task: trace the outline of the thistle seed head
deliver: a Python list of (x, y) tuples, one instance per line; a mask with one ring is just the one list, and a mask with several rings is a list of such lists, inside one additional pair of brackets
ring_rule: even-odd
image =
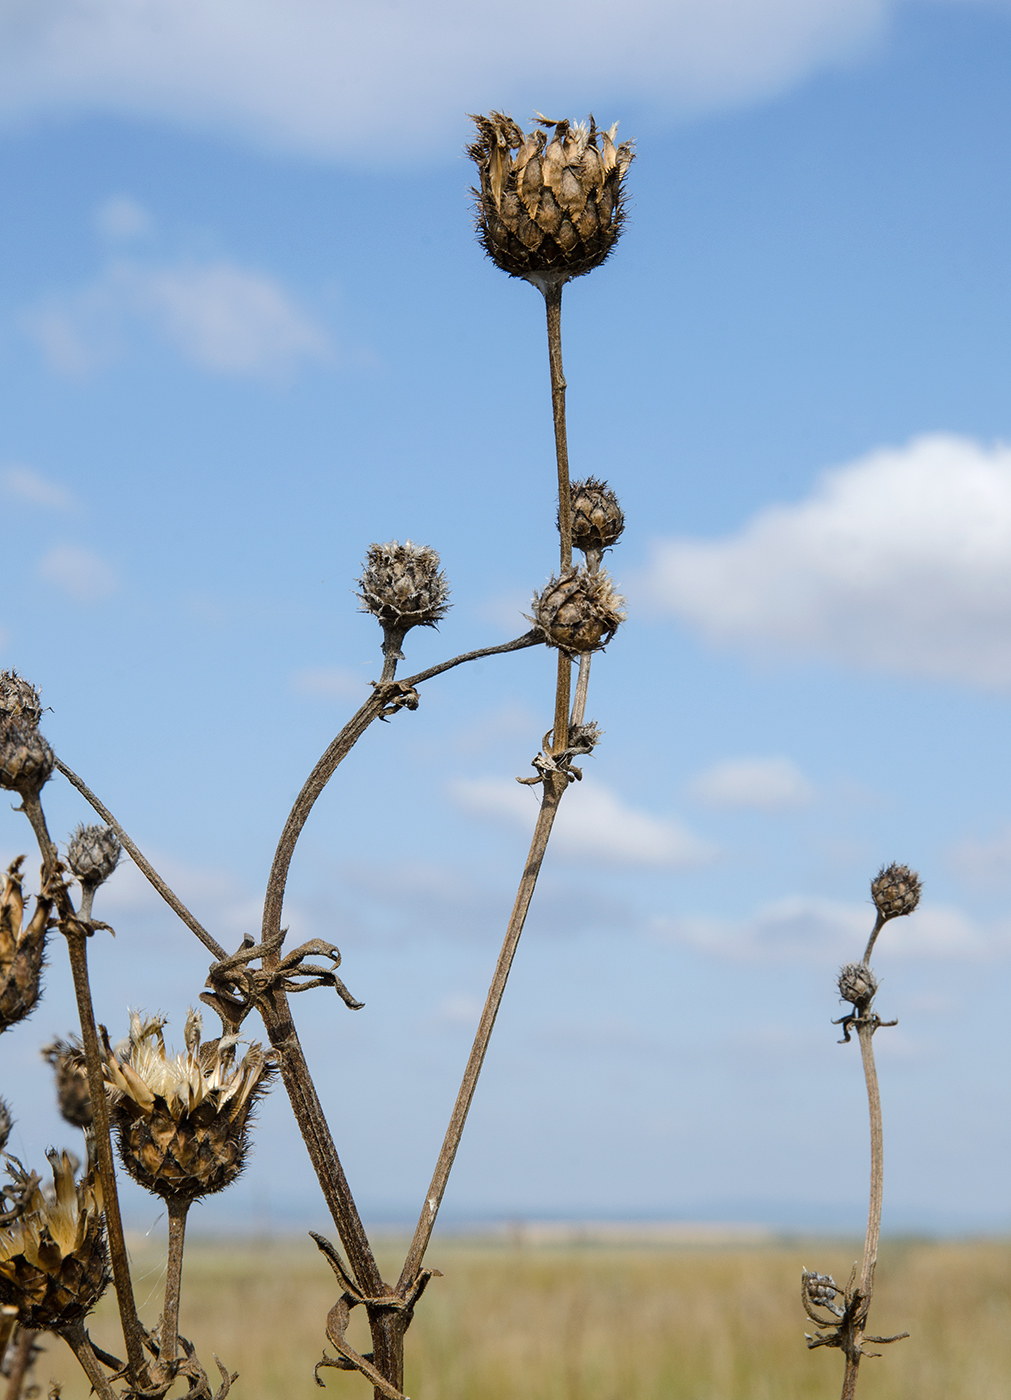
[(5, 1147), (13, 1126), (13, 1120), (8, 1104), (2, 1099), (0, 1099), (0, 1152)]
[(67, 859), (70, 869), (82, 884), (96, 888), (110, 877), (117, 865), (122, 851), (120, 841), (111, 827), (95, 825), (88, 825), (81, 823), (73, 833), (68, 844)]
[(878, 983), (869, 967), (861, 963), (848, 963), (841, 968), (837, 981), (838, 988), (841, 998), (860, 1008), (867, 1007), (878, 989)]
[(101, 1187), (92, 1169), (75, 1183), (73, 1160), (68, 1153), (47, 1153), (53, 1172), (52, 1191), (45, 1195), (35, 1172), (30, 1174), (15, 1159), (8, 1157), (8, 1170), (15, 1185), (5, 1193), (20, 1197), (21, 1209), (0, 1231), (0, 1302), (19, 1307), (19, 1324), (26, 1329), (46, 1329), (58, 1332), (64, 1327), (78, 1322), (95, 1306), (110, 1280), (103, 1225)]
[(617, 496), (604, 481), (589, 476), (586, 480), (573, 482), (570, 488), (572, 523), (572, 544), (591, 558), (599, 559), (604, 549), (613, 547), (624, 530), (625, 520)]
[(561, 577), (552, 577), (544, 590), (534, 595), (532, 620), (544, 631), (548, 644), (573, 653), (593, 652), (606, 645), (625, 619), (624, 600), (615, 590), (609, 575), (603, 571), (591, 574), (584, 566), (572, 570)]
[(441, 571), (439, 554), (429, 547), (416, 545), (408, 540), (402, 545), (397, 541), (370, 545), (359, 583), (362, 610), (375, 616), (382, 626), (389, 646), (399, 655), (399, 645), (409, 629), (417, 625), (434, 627), (449, 609), (449, 587), (445, 574)]
[(261, 1045), (251, 1043), (244, 1057), (236, 1064), (236, 1034), (201, 1044), (202, 1019), (191, 1009), (185, 1024), (186, 1053), (172, 1054), (166, 1050), (162, 1033), (165, 1022), (160, 1016), (144, 1019), (132, 1012), (130, 1037), (125, 1049), (115, 1052), (107, 1045), (107, 1077), (109, 1082), (111, 1115), (116, 1126), (121, 1157), (126, 1170), (146, 1189), (164, 1198), (190, 1200), (222, 1190), (238, 1177), (248, 1152), (251, 1112), (275, 1073)]
[(921, 882), (918, 874), (905, 865), (894, 863), (881, 869), (871, 885), (872, 898), (878, 912), (885, 921), (910, 914), (917, 908), (921, 894)]
[(58, 1103), (61, 1114), (66, 1121), (81, 1129), (89, 1129), (93, 1120), (90, 1089), (82, 1044), (75, 1035), (67, 1041), (58, 1038), (41, 1050), (41, 1055), (53, 1068), (56, 1081)]
[(478, 167), (480, 187), (474, 190), (476, 226), (480, 242), (491, 259), (510, 276), (522, 277), (541, 287), (588, 273), (602, 263), (613, 250), (625, 219), (625, 177), (635, 155), (631, 142), (615, 146), (616, 124), (606, 131), (598, 130), (591, 116), (586, 123), (554, 122), (537, 115), (538, 129), (526, 134), (507, 114), (473, 115), (478, 135), (466, 151)]
[(41, 988), (41, 974), (45, 959), (45, 943), (53, 899), (39, 894), (31, 920), (22, 926), (24, 911), (21, 869), (24, 859), (22, 855), (12, 863), (5, 874), (0, 899), (0, 1032), (25, 1019), (34, 1009), (39, 999)]
[(29, 681), (13, 670), (0, 670), (0, 720), (6, 717), (17, 720), (30, 728), (37, 728), (43, 712), (39, 692)]
[(0, 714), (0, 787), (15, 791), (22, 795), (36, 796), (51, 775), (56, 756), (36, 727), (28, 724), (23, 719)]

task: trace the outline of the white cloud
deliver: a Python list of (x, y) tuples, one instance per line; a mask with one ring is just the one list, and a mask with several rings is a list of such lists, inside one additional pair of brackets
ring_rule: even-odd
[(742, 643), (756, 650), (823, 657), (863, 667), (1003, 688), (1011, 685), (1011, 450), (943, 434), (916, 438), (904, 447), (877, 450), (844, 467), (825, 473), (811, 494), (797, 504), (765, 508), (735, 535), (712, 541), (677, 539), (658, 546), (648, 581), (654, 600), (716, 642)]
[(771, 810), (805, 805), (812, 799), (814, 790), (797, 765), (785, 757), (731, 759), (717, 764), (694, 778), (688, 788), (689, 795), (709, 806), (731, 808), (739, 807)]
[(302, 310), (274, 278), (224, 260), (203, 263), (187, 262), (151, 267), (125, 261), (114, 262), (91, 284), (70, 296), (54, 297), (25, 317), (25, 326), (56, 369), (73, 374), (86, 373), (117, 355), (129, 323), (146, 323), (174, 346), (184, 358), (209, 371), (236, 376), (272, 378), (287, 375), (303, 361), (330, 361), (334, 354), (329, 335)]
[[(770, 903), (749, 918), (734, 920), (699, 917), (656, 918), (651, 925), (654, 934), (665, 941), (681, 943), (718, 955), (824, 961), (828, 957), (840, 963), (861, 958), (874, 921), (873, 907), (802, 896), (794, 896)], [(984, 959), (1011, 954), (1011, 921), (1005, 920), (988, 925), (977, 924), (960, 910), (928, 903), (909, 916), (891, 921), (880, 935), (874, 959), (885, 957)]]
[(110, 239), (127, 241), (138, 237), (153, 230), (154, 222), (148, 210), (128, 195), (115, 195), (106, 200), (96, 209), (94, 220), (97, 230)]
[(13, 465), (0, 471), (0, 482), (7, 493), (27, 503), (57, 510), (65, 510), (73, 504), (71, 494), (65, 489), (50, 481), (31, 468), (24, 465)]
[(301, 668), (293, 674), (291, 684), (297, 693), (315, 698), (341, 700), (350, 698), (364, 700), (367, 690), (366, 676), (351, 669), (335, 666)]
[(374, 0), (197, 0), (33, 0), (0, 9), (0, 115), (11, 121), (54, 112), (101, 111), (164, 119), (185, 127), (230, 131), (268, 146), (363, 159), (428, 153), (458, 138), (460, 113), (511, 102), (518, 113), (551, 100), (567, 112), (616, 100), (629, 91), (675, 113), (761, 97), (862, 51), (882, 33), (899, 0), (629, 0), (618, 13), (604, 0), (562, 0), (537, 12), (536, 38), (517, 33), (504, 41), (502, 9), (488, 0), (416, 0), (410, 5), (377, 4)]
[(51, 548), (40, 561), (38, 571), (41, 578), (59, 587), (71, 600), (81, 603), (91, 603), (101, 601), (116, 591), (118, 584), (116, 573), (108, 563), (95, 553), (77, 546), (64, 545)]
[[(567, 794), (559, 810), (552, 838), (552, 847), (558, 854), (579, 859), (593, 859), (611, 864), (660, 867), (691, 867), (715, 858), (716, 850), (676, 821), (631, 808), (607, 788), (587, 779)], [(537, 798), (531, 790), (507, 778), (459, 779), (450, 784), (450, 795), (463, 810), (481, 816), (504, 820), (532, 832), (537, 810)]]

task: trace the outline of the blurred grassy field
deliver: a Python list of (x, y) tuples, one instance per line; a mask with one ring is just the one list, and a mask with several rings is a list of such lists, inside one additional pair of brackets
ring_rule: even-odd
[[(407, 1393), (417, 1400), (833, 1400), (841, 1388), (842, 1360), (839, 1352), (806, 1350), (798, 1286), (802, 1264), (845, 1280), (857, 1249), (837, 1242), (723, 1248), (527, 1247), (451, 1241), (433, 1246), (429, 1262), (446, 1273), (431, 1283), (407, 1338)], [(913, 1335), (861, 1367), (860, 1400), (1007, 1400), (1011, 1393), (1011, 1243), (908, 1243), (888, 1244), (882, 1251), (871, 1329), (882, 1334), (907, 1330)], [(313, 1383), (312, 1366), (322, 1353), (325, 1316), (335, 1297), (330, 1271), (309, 1240), (258, 1243), (192, 1243), (184, 1289), (182, 1328), (209, 1367), (214, 1350), (239, 1374), (234, 1400), (306, 1400), (321, 1393)], [(83, 1400), (89, 1390), (62, 1343), (49, 1336), (35, 1376), (44, 1396), (50, 1378), (63, 1381), (65, 1400)], [(356, 1375), (329, 1369), (322, 1374), (333, 1400), (371, 1400), (371, 1389)], [(158, 1265), (142, 1250), (136, 1256), (140, 1300), (158, 1285)], [(108, 1298), (91, 1324), (95, 1339), (117, 1349)], [(362, 1350), (369, 1348), (358, 1308), (350, 1340)], [(151, 1323), (159, 1310), (155, 1291), (143, 1315)], [(383, 1265), (394, 1278), (398, 1262), (391, 1256)]]

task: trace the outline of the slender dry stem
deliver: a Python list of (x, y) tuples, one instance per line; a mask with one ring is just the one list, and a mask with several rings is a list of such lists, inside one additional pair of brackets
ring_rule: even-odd
[(175, 1361), (178, 1341), (178, 1324), (186, 1224), (191, 1201), (171, 1198), (167, 1201), (168, 1217), (168, 1246), (164, 1303), (159, 1344), (159, 1363), (164, 1368), (171, 1368)]
[(30, 1329), (19, 1329), (17, 1335), (8, 1375), (8, 1382), (5, 1394), (5, 1400), (20, 1400), (21, 1391), (32, 1362), (37, 1332)]
[(102, 1400), (118, 1400), (103, 1369), (93, 1349), (83, 1324), (79, 1323), (63, 1329), (62, 1334), (88, 1378), (96, 1395)]

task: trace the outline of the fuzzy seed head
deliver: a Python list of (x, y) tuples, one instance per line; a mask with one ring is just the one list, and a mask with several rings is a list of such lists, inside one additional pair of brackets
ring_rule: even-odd
[(859, 1008), (868, 1006), (878, 988), (878, 983), (871, 970), (865, 964), (849, 963), (842, 967), (838, 976), (837, 983), (840, 995), (845, 1000)]
[(21, 719), (0, 714), (0, 787), (15, 791), (24, 796), (37, 794), (51, 775), (55, 760), (53, 751), (38, 730)]
[(910, 914), (916, 909), (920, 899), (922, 886), (919, 875), (907, 866), (895, 863), (881, 869), (871, 885), (872, 898), (880, 915), (886, 920)]
[(431, 547), (415, 545), (409, 540), (402, 545), (397, 541), (370, 545), (359, 583), (362, 610), (375, 616), (388, 634), (400, 639), (411, 628), (418, 625), (434, 627), (449, 609), (449, 587), (445, 574), (440, 571), (440, 557)]
[(130, 1038), (125, 1048), (117, 1053), (107, 1046), (107, 1071), (111, 1109), (124, 1168), (146, 1189), (165, 1198), (190, 1200), (225, 1189), (240, 1174), (248, 1151), (251, 1112), (275, 1073), (261, 1045), (252, 1043), (243, 1058), (236, 1063), (236, 1034), (201, 1044), (202, 1019), (191, 1009), (186, 1022), (184, 1054), (167, 1052), (162, 1033), (165, 1022), (160, 1016), (144, 1019), (132, 1012)]
[(6, 1160), (15, 1186), (4, 1193), (19, 1198), (21, 1208), (0, 1229), (0, 1302), (19, 1307), (19, 1324), (26, 1329), (47, 1329), (55, 1331), (79, 1321), (96, 1305), (110, 1279), (103, 1226), (101, 1187), (93, 1169), (75, 1183), (73, 1160), (68, 1153), (47, 1153), (53, 1172), (53, 1186), (48, 1195), (41, 1190), (38, 1175), (27, 1172), (13, 1157)]
[(0, 670), (0, 721), (5, 717), (17, 720), (30, 728), (36, 728), (40, 722), (42, 714), (41, 698), (37, 689), (26, 679), (13, 670)]
[(0, 1033), (25, 1019), (34, 1009), (39, 999), (41, 988), (41, 974), (45, 959), (45, 943), (53, 899), (38, 895), (33, 916), (23, 925), (25, 902), (22, 887), (21, 867), (25, 858), (21, 855), (8, 867), (0, 891)]
[(552, 577), (544, 590), (534, 596), (532, 620), (543, 629), (548, 644), (571, 653), (592, 652), (605, 646), (625, 619), (624, 599), (616, 593), (611, 579), (604, 570), (592, 575), (586, 568), (576, 568), (561, 577)]
[(68, 842), (67, 861), (71, 870), (81, 883), (95, 888), (108, 879), (115, 869), (120, 857), (122, 848), (119, 840), (112, 828), (106, 826), (79, 824)]
[(617, 541), (624, 530), (625, 520), (617, 496), (604, 481), (589, 476), (586, 480), (573, 482), (570, 489), (572, 520), (572, 545), (588, 555), (598, 557), (604, 549), (611, 548)]
[(56, 1081), (58, 1103), (61, 1114), (66, 1121), (81, 1129), (89, 1129), (93, 1120), (91, 1097), (83, 1049), (78, 1037), (72, 1036), (66, 1041), (59, 1038), (42, 1048), (41, 1054), (53, 1069)]
[(605, 260), (618, 240), (625, 217), (625, 178), (635, 154), (631, 143), (615, 144), (616, 124), (606, 131), (598, 130), (591, 116), (587, 122), (551, 121), (537, 115), (537, 129), (527, 134), (506, 114), (473, 115), (478, 134), (466, 152), (478, 167), (480, 187), (474, 190), (477, 236), (488, 255), (503, 271), (542, 286), (588, 273)]

